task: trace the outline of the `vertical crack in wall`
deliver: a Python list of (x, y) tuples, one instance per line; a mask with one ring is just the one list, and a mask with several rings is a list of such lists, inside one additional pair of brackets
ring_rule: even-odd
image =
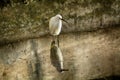
[[(41, 74), (40, 68), (41, 66), (40, 66), (40, 60), (39, 60), (39, 57), (37, 52), (37, 45), (36, 42), (33, 40), (30, 41), (31, 44), (31, 50), (33, 50), (33, 53), (34, 55), (33, 56), (34, 56), (34, 59), (35, 61), (32, 61), (30, 62), (31, 67), (34, 66), (35, 69), (32, 71), (32, 75), (31, 75), (33, 80), (41, 80), (40, 75)], [(31, 60), (33, 60), (32, 58)], [(34, 64), (32, 62), (34, 62)], [(33, 65), (32, 64), (33, 64)]]

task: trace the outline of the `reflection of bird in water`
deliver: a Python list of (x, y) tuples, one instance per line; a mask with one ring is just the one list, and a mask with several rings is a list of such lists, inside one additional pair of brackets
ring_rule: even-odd
[(59, 47), (58, 48), (58, 44), (57, 46), (55, 41), (52, 41), (51, 46), (50, 54), (52, 63), (57, 69), (57, 70), (61, 72), (66, 71), (68, 71), (68, 69), (64, 69), (63, 64), (63, 60), (64, 62), (62, 53)]
[(53, 37), (53, 39), (54, 41), (57, 37), (58, 47), (59, 45), (59, 36), (58, 35), (60, 34), (62, 26), (62, 20), (68, 23), (68, 22), (64, 20), (60, 14), (56, 14), (58, 15), (52, 17), (51, 19), (50, 17), (49, 25), (49, 29), (50, 33)]

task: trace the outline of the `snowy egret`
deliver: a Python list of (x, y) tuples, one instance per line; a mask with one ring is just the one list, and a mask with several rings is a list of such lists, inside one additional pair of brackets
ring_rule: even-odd
[(60, 49), (56, 43), (55, 41), (52, 41), (51, 45), (51, 49), (50, 50), (51, 54), (50, 57), (51, 55), (51, 60), (53, 64), (53, 66), (54, 64), (56, 68), (57, 66), (57, 68), (60, 72), (67, 71), (68, 71), (68, 69), (64, 69), (63, 65), (63, 61), (64, 62), (62, 53)]
[(67, 23), (69, 23), (65, 20), (64, 20), (60, 14), (56, 14), (58, 15), (52, 17), (51, 19), (50, 17), (49, 25), (49, 29), (50, 33), (53, 37), (54, 41), (56, 36), (58, 43), (59, 46), (59, 35), (61, 31), (62, 25), (62, 20), (66, 22)]

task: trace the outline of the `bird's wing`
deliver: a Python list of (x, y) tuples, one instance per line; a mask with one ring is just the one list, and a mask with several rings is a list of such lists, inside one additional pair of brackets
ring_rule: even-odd
[(52, 17), (49, 22), (49, 30), (51, 34), (56, 34), (57, 29), (58, 31), (58, 26), (59, 22), (54, 19), (56, 18)]
[(54, 25), (54, 17), (52, 17), (49, 22), (49, 26), (50, 34), (52, 32), (55, 26)]

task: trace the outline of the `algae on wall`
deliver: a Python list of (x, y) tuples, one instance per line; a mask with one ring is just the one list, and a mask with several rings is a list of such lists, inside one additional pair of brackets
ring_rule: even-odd
[(2, 44), (15, 41), (42, 36), (46, 34), (48, 34), (48, 22), (50, 18), (51, 17), (59, 13), (60, 14), (71, 24), (69, 25), (68, 25), (64, 23), (63, 24), (62, 32), (68, 33), (66, 32), (86, 31), (89, 31), (93, 29), (103, 28), (106, 27), (115, 25), (119, 25), (120, 21), (120, 13), (119, 15), (120, 9), (120, 1), (118, 0), (0, 0), (0, 8), (1, 6), (0, 15), (0, 44)]

